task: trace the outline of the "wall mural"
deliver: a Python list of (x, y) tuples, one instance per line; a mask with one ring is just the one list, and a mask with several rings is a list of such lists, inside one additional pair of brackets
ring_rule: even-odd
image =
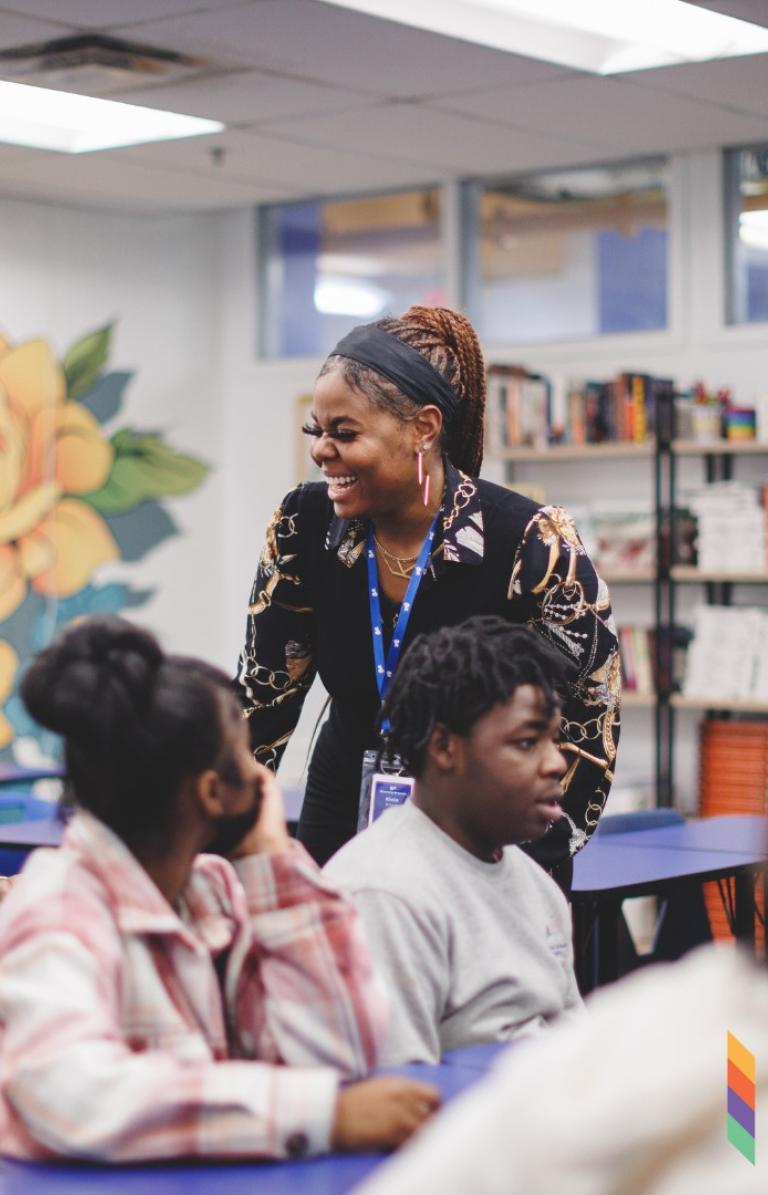
[(122, 582), (98, 582), (100, 567), (117, 562), (132, 564), (179, 531), (161, 499), (191, 492), (200, 485), (209, 467), (201, 461), (173, 450), (160, 433), (124, 427), (107, 436), (102, 426), (119, 414), (132, 373), (107, 369), (112, 328), (111, 324), (81, 337), (59, 361), (44, 338), (13, 345), (0, 336), (0, 758), (30, 764), (55, 757), (57, 740), (30, 720), (17, 693), (23, 664), (51, 640), (62, 625), (83, 614), (125, 611), (144, 604), (154, 591)]

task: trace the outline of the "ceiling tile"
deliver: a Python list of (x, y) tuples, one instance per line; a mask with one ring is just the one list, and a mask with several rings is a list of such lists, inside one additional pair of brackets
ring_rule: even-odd
[(369, 151), (373, 145), (380, 155), (433, 166), (450, 175), (517, 168), (519, 164), (539, 166), (544, 162), (572, 162), (594, 152), (594, 147), (579, 138), (546, 137), (523, 130), (487, 123), (415, 104), (401, 102), (314, 120), (285, 121), (280, 127), (285, 136), (312, 144), (339, 145), (360, 152)]
[(748, 140), (766, 133), (765, 120), (645, 86), (603, 78), (581, 78), (533, 85), (524, 89), (499, 89), (493, 92), (438, 101), (440, 108), (521, 125), (531, 132), (551, 134), (556, 130), (563, 139), (582, 138), (624, 154), (702, 147)]
[[(128, 102), (167, 109), (235, 124), (271, 121), (308, 114), (322, 115), (374, 102), (370, 97), (330, 86), (324, 86), (253, 70), (213, 77), (195, 79), (123, 93)], [(121, 93), (116, 93), (109, 98), (120, 99)]]
[[(434, 181), (437, 172), (430, 165), (389, 160), (371, 152), (361, 154), (331, 146), (312, 145), (254, 131), (246, 130), (170, 143), (139, 146), (112, 152), (127, 160), (166, 166), (175, 170), (200, 173), (211, 179), (253, 181), (267, 185), (284, 186), (289, 192), (307, 194), (362, 191), (379, 188), (420, 185)], [(224, 150), (220, 165), (214, 165), (211, 150)]]
[(755, 114), (768, 114), (768, 55), (762, 54), (707, 62), (683, 64), (677, 66), (629, 73), (623, 77), (627, 80), (649, 88), (694, 98), (713, 104), (734, 108)]
[(46, 199), (81, 203), (86, 206), (152, 211), (213, 209), (248, 205), (285, 197), (286, 188), (272, 188), (267, 184), (257, 185), (254, 181), (226, 178), (201, 172), (193, 176), (140, 162), (120, 159), (115, 155), (84, 155), (67, 159), (65, 168), (52, 155), (30, 154), (28, 158), (2, 162), (2, 193), (10, 195), (43, 194)]
[(55, 24), (51, 22), (31, 18), (29, 14), (22, 14), (0, 9), (0, 49), (7, 49), (26, 44), (67, 36), (69, 29), (63, 24)]
[[(125, 24), (128, 9), (132, 22), (169, 17), (189, 13), (190, 5), (189, 0), (130, 0), (130, 5), (126, 5), (126, 0), (17, 0), (17, 5), (8, 6), (14, 11), (23, 8), (24, 15), (50, 19), (82, 28), (103, 29), (118, 24)], [(232, 6), (244, 0), (196, 0), (195, 9), (216, 10)]]
[(225, 63), (257, 66), (312, 81), (319, 81), (380, 96), (409, 97), (494, 85), (561, 76), (563, 68), (474, 45), (335, 7), (316, 0), (261, 0), (225, 11), (204, 11), (149, 23), (124, 25), (122, 33), (172, 49), (215, 56)]
[(688, 0), (693, 4), (743, 20), (757, 24), (768, 26), (768, 6), (764, 0)]

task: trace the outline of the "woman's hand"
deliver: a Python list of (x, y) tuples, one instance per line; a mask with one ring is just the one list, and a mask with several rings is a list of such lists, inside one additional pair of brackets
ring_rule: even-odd
[(387, 1076), (358, 1082), (340, 1089), (331, 1134), (331, 1144), (334, 1149), (361, 1152), (385, 1150), (394, 1148), (406, 1141), (440, 1106), (440, 1093), (432, 1086), (395, 1076)]
[(271, 770), (254, 761), (256, 772), (255, 783), (260, 799), (260, 806), (258, 818), (251, 829), (232, 852), (230, 858), (234, 859), (257, 853), (280, 853), (289, 849), (290, 839), (287, 829), (282, 795), (278, 786), (275, 775)]

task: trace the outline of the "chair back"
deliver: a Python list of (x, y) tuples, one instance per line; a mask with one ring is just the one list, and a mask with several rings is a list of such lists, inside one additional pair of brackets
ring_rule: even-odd
[(631, 833), (637, 831), (660, 828), (665, 826), (684, 823), (685, 819), (679, 811), (671, 808), (658, 808), (617, 814), (608, 814), (601, 817), (595, 830), (595, 834)]

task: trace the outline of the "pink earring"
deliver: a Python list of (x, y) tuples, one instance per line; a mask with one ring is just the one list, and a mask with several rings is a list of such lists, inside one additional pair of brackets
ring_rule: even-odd
[(418, 483), (422, 490), (422, 499), (424, 507), (428, 506), (430, 485), (430, 476), (424, 466), (423, 455), (425, 451), (424, 446), (417, 452), (417, 469)]

